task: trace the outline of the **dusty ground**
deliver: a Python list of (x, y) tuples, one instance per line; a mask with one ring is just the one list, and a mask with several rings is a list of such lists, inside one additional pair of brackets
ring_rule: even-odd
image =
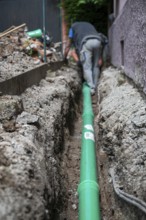
[(42, 65), (42, 63), (36, 64), (35, 63), (33, 59), (25, 54), (25, 53), (18, 51), (14, 51), (11, 55), (11, 53), (5, 57), (0, 59), (0, 81), (5, 81), (3, 80), (9, 79), (20, 74), (37, 67), (38, 66)]

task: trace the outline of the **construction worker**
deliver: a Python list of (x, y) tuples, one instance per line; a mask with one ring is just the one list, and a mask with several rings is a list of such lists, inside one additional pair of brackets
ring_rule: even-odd
[(64, 60), (66, 59), (69, 51), (72, 45), (75, 47), (76, 52), (78, 56), (78, 60), (76, 60), (76, 61), (81, 63), (83, 70), (83, 77), (84, 79), (87, 83), (91, 90), (91, 95), (94, 95), (96, 90), (98, 80), (100, 73), (100, 66), (99, 62), (101, 61), (103, 46), (107, 41), (107, 38), (102, 34), (97, 32), (93, 25), (87, 22), (76, 22), (74, 23), (73, 23), (69, 31), (69, 38), (65, 49), (64, 56)]

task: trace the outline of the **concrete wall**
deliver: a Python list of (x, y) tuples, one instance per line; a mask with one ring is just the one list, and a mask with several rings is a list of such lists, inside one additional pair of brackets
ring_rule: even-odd
[(117, 17), (121, 12), (127, 0), (113, 0), (113, 4), (114, 16)]
[(42, 65), (34, 69), (28, 71), (24, 73), (18, 75), (12, 78), (5, 81), (0, 82), (0, 91), (4, 96), (5, 94), (12, 95), (19, 95), (27, 89), (27, 88), (32, 86), (33, 85), (38, 85), (41, 80), (42, 79), (46, 77), (47, 71), (49, 69), (49, 65), (45, 64), (42, 64)]
[[(2, 93), (4, 95), (19, 95), (23, 92), (29, 87), (33, 86), (34, 85), (39, 85), (40, 81), (46, 77), (46, 75), (49, 76), (49, 73), (47, 73), (48, 70), (52, 72), (56, 71), (61, 68), (64, 64), (62, 61), (58, 61), (48, 64), (43, 64), (38, 67), (18, 75), (5, 81), (0, 82), (0, 93)], [(51, 73), (50, 74), (51, 76)]]
[(119, 3), (119, 11), (121, 12), (127, 0), (120, 0)]
[(109, 30), (109, 40), (110, 46), (111, 62), (114, 66), (119, 67), (124, 66), (125, 73), (131, 78), (139, 85), (143, 88), (143, 89), (146, 94), (146, 37), (146, 0), (127, 0), (124, 6), (121, 14), (117, 17), (112, 25)]

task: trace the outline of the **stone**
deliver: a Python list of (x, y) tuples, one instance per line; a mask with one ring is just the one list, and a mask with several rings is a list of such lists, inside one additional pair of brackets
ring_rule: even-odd
[(0, 96), (0, 121), (7, 120), (9, 120), (16, 117), (18, 114), (22, 112), (23, 108), (22, 102), (20, 98), (13, 97), (13, 98), (10, 96)]

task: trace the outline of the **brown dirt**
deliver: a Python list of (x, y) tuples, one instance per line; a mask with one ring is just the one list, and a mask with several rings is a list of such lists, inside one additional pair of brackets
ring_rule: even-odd
[(80, 170), (80, 161), (81, 141), (81, 125), (82, 121), (81, 120), (81, 116), (78, 116), (78, 118), (76, 121), (74, 131), (72, 135), (69, 138), (65, 146), (65, 151), (63, 155), (62, 168), (65, 169), (65, 170), (67, 177), (65, 180), (64, 184), (65, 184), (67, 192), (67, 195), (65, 199), (65, 209), (63, 213), (61, 213), (61, 219), (59, 220), (77, 220), (78, 218), (78, 199), (77, 190), (79, 182)]

